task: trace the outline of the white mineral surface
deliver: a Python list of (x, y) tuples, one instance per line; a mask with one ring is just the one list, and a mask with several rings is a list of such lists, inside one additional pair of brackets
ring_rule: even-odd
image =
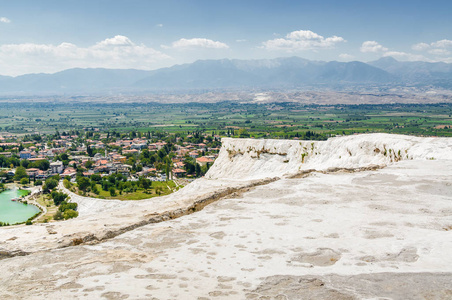
[[(206, 176), (170, 196), (134, 202), (112, 202), (102, 211), (105, 200), (73, 198), (81, 207), (81, 216), (74, 220), (38, 225), (0, 228), (0, 299), (288, 299), (452, 299), (452, 138), (423, 138), (381, 134), (371, 134), (334, 138), (324, 142), (238, 139), (225, 139), (219, 157)], [(187, 214), (195, 202), (201, 203), (194, 213)]]

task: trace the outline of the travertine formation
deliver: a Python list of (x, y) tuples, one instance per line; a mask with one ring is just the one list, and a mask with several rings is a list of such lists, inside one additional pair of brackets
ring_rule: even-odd
[(225, 139), (219, 157), (207, 175), (174, 194), (164, 197), (124, 203), (102, 211), (102, 202), (91, 199), (77, 199), (82, 209), (80, 217), (69, 221), (38, 225), (0, 228), (0, 283), (1, 299), (81, 298), (86, 299), (359, 299), (367, 298), (412, 299), (449, 299), (452, 294), (452, 138), (423, 138), (381, 134), (371, 134), (334, 138), (324, 142), (238, 139)]

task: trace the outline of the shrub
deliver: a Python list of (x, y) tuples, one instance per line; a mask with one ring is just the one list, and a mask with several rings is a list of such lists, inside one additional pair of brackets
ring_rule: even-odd
[(56, 220), (61, 220), (65, 217), (63, 217), (63, 213), (62, 212), (58, 210), (53, 216), (53, 219)]
[(31, 220), (27, 220), (25, 224), (28, 225), (32, 225), (32, 221)]
[(90, 185), (90, 181), (89, 179), (84, 177), (78, 176), (76, 181), (79, 189), (82, 191), (86, 191), (87, 189)]
[(71, 209), (68, 209), (64, 211), (63, 215), (64, 219), (67, 219), (65, 220), (72, 218), (74, 218), (78, 216), (78, 212)]
[(63, 181), (63, 186), (68, 189), (72, 186), (72, 185), (69, 180), (65, 179)]
[(77, 210), (78, 204), (76, 203), (68, 203), (65, 201), (64, 201), (60, 204), (59, 209), (62, 213), (63, 212), (69, 209), (74, 210), (74, 211)]
[(45, 182), (44, 186), (43, 187), (43, 192), (45, 193), (49, 193), (50, 191), (51, 190), (57, 187), (58, 183), (58, 181), (56, 179), (52, 178), (48, 178)]
[(92, 192), (96, 194), (97, 195), (99, 195), (100, 192), (99, 191), (96, 185), (95, 184), (92, 188)]
[(23, 178), (28, 178), (28, 176), (26, 172), (26, 170), (25, 168), (21, 166), (22, 167), (17, 167), (15, 172), (14, 179), (19, 181)]
[(36, 186), (41, 186), (42, 184), (42, 180), (36, 180), (34, 184)]
[(59, 205), (68, 198), (68, 195), (64, 193), (60, 192), (53, 191), (51, 194), (52, 199), (54, 200), (54, 204), (58, 206)]
[(29, 179), (27, 178), (21, 178), (20, 180), (20, 184), (24, 185), (29, 183)]

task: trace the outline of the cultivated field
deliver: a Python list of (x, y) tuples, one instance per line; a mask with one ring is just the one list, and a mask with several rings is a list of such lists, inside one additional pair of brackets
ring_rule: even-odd
[(164, 104), (158, 103), (73, 103), (65, 102), (43, 103), (0, 103), (0, 132), (18, 134), (43, 133), (54, 133), (57, 129), (61, 132), (86, 128), (96, 128), (102, 131), (117, 131), (124, 132), (132, 130), (147, 132), (167, 132), (172, 133), (193, 131), (197, 130), (211, 132), (224, 136), (229, 135), (244, 137), (289, 138), (298, 137), (308, 139), (326, 139), (327, 136), (369, 132), (381, 132), (433, 136), (452, 136), (452, 103), (434, 104), (398, 104), (326, 105), (302, 104), (294, 102), (276, 103), (257, 103), (249, 102), (243, 103), (227, 101), (215, 103)]

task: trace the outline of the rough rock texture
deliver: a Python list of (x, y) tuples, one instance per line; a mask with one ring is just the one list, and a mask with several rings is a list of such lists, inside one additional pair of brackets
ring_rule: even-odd
[[(20, 226), (0, 229), (0, 254), (3, 258), (0, 262), (0, 299), (78, 298), (83, 299), (384, 299), (450, 299), (452, 288), (452, 207), (452, 139), (428, 139), (377, 134), (334, 139), (334, 147), (328, 157), (324, 148), (318, 155), (300, 157), (304, 150), (299, 141), (225, 140), (220, 156), (206, 178), (196, 181), (173, 195), (133, 203), (126, 207), (109, 210), (99, 215), (86, 215), (71, 221), (35, 226)], [(396, 160), (376, 151), (367, 151), (375, 146), (395, 150), (407, 148), (408, 159)], [(232, 154), (228, 150), (253, 145), (268, 152)], [(342, 149), (351, 151), (342, 164)], [(373, 170), (372, 166), (388, 164), (385, 168)], [(354, 157), (354, 151), (362, 151), (362, 158)], [(338, 158), (332, 158), (338, 150)]]
[(261, 178), (265, 176), (279, 176), (298, 173), (304, 170), (326, 171), (330, 169), (341, 168), (353, 169), (374, 166), (384, 166), (402, 160), (451, 159), (452, 147), (451, 138), (424, 138), (400, 135), (378, 134), (368, 134), (330, 138), (326, 141), (267, 140), (223, 138), (220, 156), (205, 177), (213, 179)]

